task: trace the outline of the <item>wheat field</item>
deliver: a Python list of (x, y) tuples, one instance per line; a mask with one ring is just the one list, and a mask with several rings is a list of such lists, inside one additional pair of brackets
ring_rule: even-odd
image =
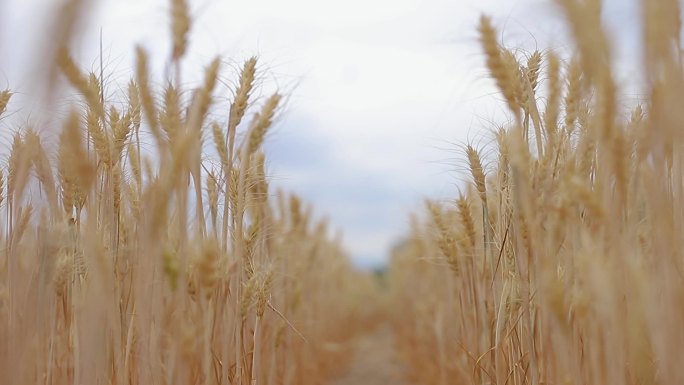
[[(494, 145), (484, 148), (465, 143), (461, 155), (469, 178), (449, 200), (426, 199), (423, 210), (410, 214), (411, 230), (393, 251), (387, 269), (375, 274), (355, 269), (328, 221), (317, 219), (326, 207), (313, 207), (294, 194), (272, 188), (263, 143), (279, 116), (287, 113), (287, 94), (278, 92), (259, 98), (259, 59), (247, 57), (235, 72), (219, 57), (207, 62), (198, 85), (184, 81), (183, 59), (192, 46), (187, 38), (193, 25), (186, 0), (171, 0), (169, 72), (155, 77), (147, 50), (134, 46), (135, 64), (126, 84), (111, 84), (73, 59), (71, 43), (86, 0), (68, 0), (57, 16), (44, 59), (50, 64), (42, 97), (50, 103), (63, 100), (48, 122), (56, 133), (48, 136), (38, 122), (13, 123), (12, 112), (20, 110), (11, 87), (0, 92), (0, 122), (11, 127), (9, 154), (0, 167), (0, 384), (265, 384), (479, 384), (514, 385), (533, 384), (684, 384), (684, 236), (684, 108), (680, 3), (676, 0), (641, 0), (642, 55), (637, 65), (645, 82), (643, 99), (625, 108), (616, 78), (614, 46), (602, 22), (600, 0), (555, 0), (574, 43), (571, 55), (551, 47), (528, 52), (501, 44), (499, 25), (485, 14), (479, 20), (477, 32), (486, 67), (510, 118), (490, 132)], [(227, 94), (219, 84), (229, 77), (234, 85)]]

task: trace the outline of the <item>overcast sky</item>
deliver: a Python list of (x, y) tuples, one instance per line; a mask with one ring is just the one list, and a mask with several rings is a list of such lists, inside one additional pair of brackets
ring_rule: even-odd
[[(549, 0), (358, 0), (335, 1), (307, 0), (190, 1), (194, 21), (186, 67), (200, 69), (219, 53), (234, 68), (251, 55), (259, 55), (265, 88), (278, 88), (288, 93), (288, 103), (266, 143), (272, 184), (297, 193), (316, 206), (316, 214), (329, 216), (333, 226), (343, 231), (345, 243), (354, 261), (365, 267), (383, 263), (391, 246), (407, 229), (408, 213), (419, 208), (424, 197), (443, 199), (455, 197), (464, 177), (459, 144), (469, 142), (481, 147), (489, 143), (488, 130), (505, 118), (503, 105), (487, 77), (477, 40), (476, 27), (480, 13), (492, 15), (507, 44), (531, 50), (553, 46), (568, 49), (559, 14)], [(152, 51), (160, 68), (169, 54), (168, 7), (166, 0), (104, 0), (96, 6), (88, 29), (76, 40), (75, 54), (86, 67), (97, 68), (98, 32), (102, 27), (107, 71), (115, 76), (131, 73), (133, 45), (140, 44)], [(26, 70), (40, 67), (28, 47), (36, 47), (36, 27), (44, 24), (57, 0), (0, 0), (0, 69), (0, 89), (7, 84), (29, 93), (33, 76)], [(637, 36), (635, 0), (613, 0), (606, 3), (605, 16), (621, 37), (623, 58), (632, 57)], [(631, 65), (624, 65), (624, 77), (629, 79)]]

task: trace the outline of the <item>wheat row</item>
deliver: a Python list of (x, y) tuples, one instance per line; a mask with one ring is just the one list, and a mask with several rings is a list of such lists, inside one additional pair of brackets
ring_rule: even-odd
[[(65, 106), (49, 117), (45, 129), (32, 123), (17, 125), (11, 118), (13, 92), (0, 92), (0, 116), (14, 132), (9, 157), (0, 167), (0, 377), (7, 384), (320, 384), (347, 357), (342, 344), (355, 330), (350, 320), (371, 316), (361, 299), (371, 282), (351, 268), (342, 247), (325, 221), (316, 219), (310, 207), (294, 196), (269, 187), (268, 162), (261, 145), (284, 104), (282, 94), (259, 97), (257, 59), (246, 59), (229, 94), (217, 85), (226, 83), (225, 62), (217, 58), (206, 65), (201, 83), (193, 88), (182, 81), (182, 60), (187, 50), (190, 19), (185, 1), (172, 1), (172, 54), (168, 62), (172, 74), (156, 82), (146, 49), (136, 48), (134, 73), (127, 85), (108, 84), (101, 74), (84, 72), (71, 56), (69, 42), (74, 31), (62, 27), (57, 34), (47, 95), (70, 95)], [(57, 18), (67, 27), (83, 4), (72, 0)]]
[(676, 384), (684, 381), (680, 363), (684, 347), (683, 215), (684, 169), (681, 104), (684, 81), (680, 49), (681, 11), (677, 1), (641, 1), (643, 40), (642, 62), (632, 64), (643, 73), (644, 99), (625, 107), (615, 76), (613, 46), (601, 21), (600, 1), (557, 0), (574, 42), (574, 54), (565, 58), (551, 50), (527, 53), (502, 46), (492, 19), (482, 16), (478, 30), (487, 68), (509, 112), (510, 121), (494, 131), (495, 143), (493, 150), (463, 146), (470, 180), (453, 201), (427, 201), (425, 211), (413, 217), (411, 233), (394, 253), (390, 271), (393, 317), (403, 356), (411, 363), (413, 380), (421, 384)]

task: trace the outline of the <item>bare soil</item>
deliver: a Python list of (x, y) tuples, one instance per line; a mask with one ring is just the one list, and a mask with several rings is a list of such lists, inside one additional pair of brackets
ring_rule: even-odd
[(405, 380), (405, 368), (399, 361), (394, 343), (394, 337), (390, 328), (386, 326), (380, 326), (370, 333), (359, 338), (354, 343), (354, 355), (347, 369), (338, 377), (332, 380), (328, 385), (378, 385), (382, 384), (401, 385), (410, 385)]

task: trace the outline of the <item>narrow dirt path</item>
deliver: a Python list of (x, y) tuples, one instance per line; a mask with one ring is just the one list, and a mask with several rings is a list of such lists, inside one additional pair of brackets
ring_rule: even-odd
[(385, 326), (381, 326), (369, 334), (359, 338), (355, 344), (355, 348), (354, 356), (345, 372), (337, 378), (332, 380), (328, 385), (382, 385), (386, 384), (397, 385), (410, 385), (404, 380), (405, 373), (405, 369), (399, 361), (396, 352), (394, 344), (394, 337), (389, 327)]

